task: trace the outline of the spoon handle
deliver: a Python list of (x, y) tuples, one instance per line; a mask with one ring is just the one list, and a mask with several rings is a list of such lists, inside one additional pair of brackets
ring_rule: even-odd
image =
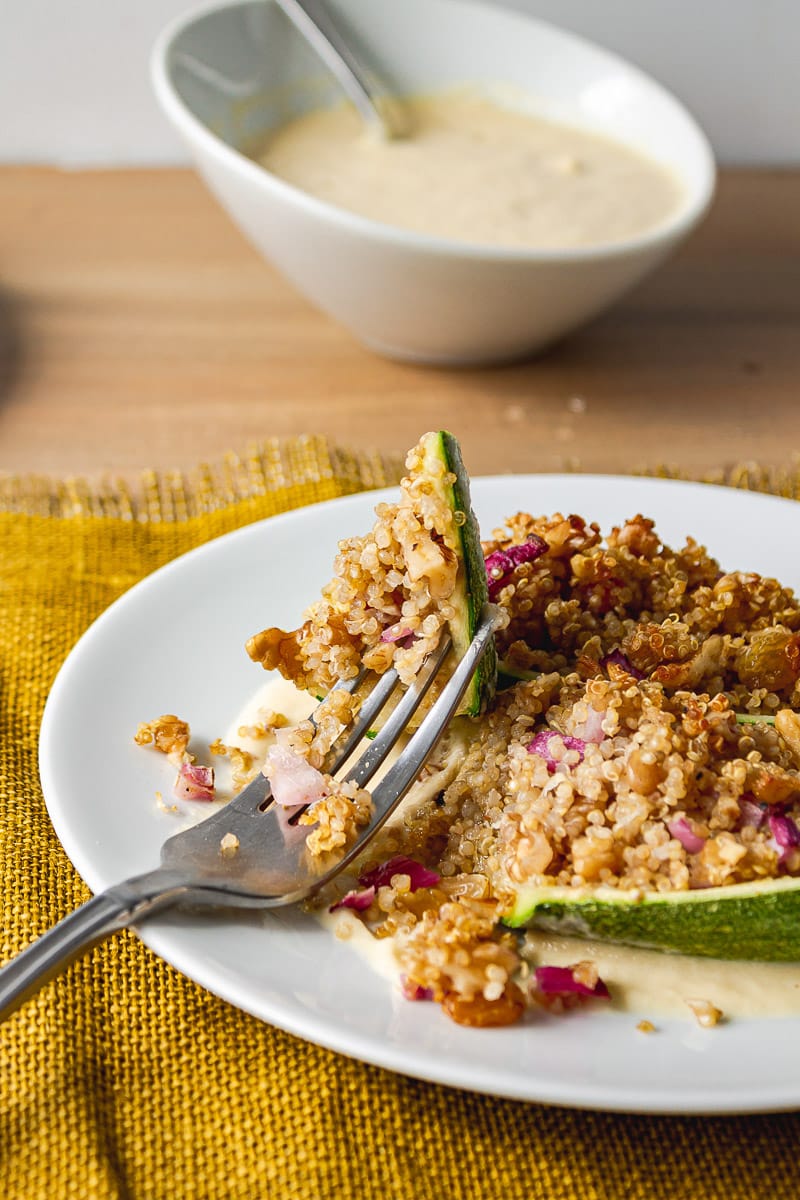
[(343, 38), (323, 0), (276, 0), (279, 6), (301, 34), (334, 74), (345, 92), (365, 120), (383, 135), (391, 137), (392, 133), (382, 112), (376, 95), (368, 83), (366, 69), (352, 49)]

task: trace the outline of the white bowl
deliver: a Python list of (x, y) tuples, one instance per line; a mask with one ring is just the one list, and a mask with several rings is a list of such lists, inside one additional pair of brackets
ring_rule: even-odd
[(158, 38), (152, 61), (155, 90), (166, 114), (184, 140), (207, 184), (252, 243), (316, 305), (345, 326), (366, 345), (390, 356), (438, 364), (473, 364), (517, 358), (537, 350), (600, 312), (655, 267), (701, 219), (714, 192), (714, 159), (704, 134), (680, 103), (636, 68), (575, 36), (496, 6), (464, 0), (327, 0), (332, 10), (379, 72), (399, 94), (418, 93), (465, 83), (475, 86), (509, 85), (532, 96), (537, 113), (615, 138), (671, 169), (683, 183), (684, 199), (677, 212), (657, 228), (623, 242), (563, 250), (509, 249), (455, 242), (393, 228), (329, 205), (276, 178), (237, 149), (295, 114), (339, 101), (337, 86), (271, 0), (258, 0), (197, 10), (170, 25)]

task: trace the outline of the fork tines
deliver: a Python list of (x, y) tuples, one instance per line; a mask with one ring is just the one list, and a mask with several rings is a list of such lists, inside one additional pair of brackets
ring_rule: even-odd
[[(486, 604), (473, 640), (418, 729), (411, 736), (396, 761), (372, 793), (373, 815), (369, 825), (345, 857), (349, 860), (373, 834), (412, 785), (455, 713), (498, 624), (499, 611), (495, 606)], [(381, 729), (344, 778), (360, 787), (366, 786), (407, 728), (440, 670), (453, 644), (445, 631), (435, 650), (427, 656), (410, 686), (404, 692)], [(391, 669), (380, 677), (364, 701), (355, 724), (344, 731), (338, 742), (332, 747), (325, 768), (332, 775), (343, 767), (399, 685), (396, 671)], [(351, 691), (363, 680), (362, 676), (346, 685)]]

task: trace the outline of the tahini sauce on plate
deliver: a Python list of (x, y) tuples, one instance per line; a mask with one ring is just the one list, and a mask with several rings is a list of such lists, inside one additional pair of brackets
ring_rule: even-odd
[[(772, 964), (729, 962), (669, 954), (531, 931), (527, 936), (526, 956), (534, 964), (569, 965), (587, 959), (595, 962), (612, 995), (612, 1008), (646, 1017), (677, 1016), (693, 1021), (689, 1000), (709, 1001), (727, 1017), (787, 1016), (800, 1014), (800, 964)], [(224, 740), (249, 750), (258, 761), (262, 760), (272, 739), (251, 739), (239, 731), (259, 724), (259, 713), (267, 709), (284, 715), (292, 725), (306, 718), (315, 706), (314, 699), (274, 673), (234, 720)], [(393, 957), (390, 939), (374, 939), (354, 914), (346, 910), (333, 914), (319, 913), (319, 919), (358, 953), (384, 978), (399, 980), (399, 970)], [(413, 803), (416, 795), (412, 790), (408, 802)]]
[(505, 107), (465, 87), (402, 101), (410, 130), (408, 137), (381, 141), (351, 108), (320, 109), (307, 113), (272, 131), (253, 157), (276, 176), (319, 199), (387, 225), (467, 243), (549, 249), (593, 246), (627, 239), (657, 227), (679, 209), (683, 195), (680, 181), (661, 165), (611, 139)]

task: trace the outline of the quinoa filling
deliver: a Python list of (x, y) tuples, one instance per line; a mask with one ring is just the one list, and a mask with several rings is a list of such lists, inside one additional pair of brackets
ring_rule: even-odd
[[(452, 782), (436, 797), (405, 811), (403, 822), (369, 846), (369, 863), (405, 854), (437, 873), (437, 884), (414, 889), (403, 871), (380, 887), (359, 914), (376, 937), (393, 937), (407, 996), (439, 1000), (451, 1017), (467, 1025), (505, 1024), (517, 1019), (529, 1002), (562, 1008), (601, 995), (588, 963), (576, 964), (569, 989), (549, 992), (521, 959), (517, 941), (499, 925), (520, 886), (684, 891), (800, 874), (800, 674), (800, 609), (793, 593), (774, 580), (739, 572), (726, 573), (692, 538), (678, 551), (663, 544), (650, 520), (638, 515), (601, 538), (598, 527), (576, 516), (533, 517), (520, 512), (483, 545), (488, 561), (511, 564), (492, 597), (509, 616), (498, 645), (504, 670), (528, 676), (497, 696), (491, 711), (472, 726), (471, 741)], [(547, 545), (542, 554), (508, 556), (509, 549), (534, 541)]]

